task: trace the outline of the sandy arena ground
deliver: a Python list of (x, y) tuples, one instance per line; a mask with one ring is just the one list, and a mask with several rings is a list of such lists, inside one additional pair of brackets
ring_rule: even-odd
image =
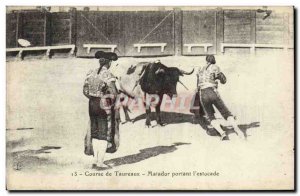
[[(219, 86), (219, 91), (223, 99), (248, 135), (247, 141), (241, 141), (232, 133), (229, 141), (220, 141), (219, 137), (208, 136), (199, 124), (191, 124), (192, 114), (187, 112), (173, 111), (179, 114), (164, 127), (145, 128), (145, 120), (140, 112), (130, 112), (131, 118), (139, 117), (139, 121), (120, 125), (121, 144), (119, 150), (113, 154), (107, 154), (104, 160), (114, 168), (103, 171), (91, 170), (91, 158), (83, 154), (83, 143), (88, 121), (88, 99), (82, 95), (82, 87), (85, 76), (89, 69), (96, 68), (99, 63), (94, 59), (72, 58), (54, 58), (49, 60), (29, 59), (22, 61), (7, 61), (7, 185), (9, 189), (82, 189), (86, 190), (123, 189), (250, 189), (287, 189), (293, 187), (293, 158), (294, 136), (293, 57), (290, 53), (284, 55), (279, 52), (254, 56), (238, 54), (216, 56), (217, 63), (228, 78), (227, 84)], [(126, 67), (137, 62), (160, 59), (162, 63), (168, 66), (177, 66), (188, 71), (205, 63), (205, 57), (157, 57), (155, 58), (119, 58), (117, 68), (113, 65), (112, 70), (117, 76)], [(181, 81), (188, 87), (188, 91), (178, 84), (177, 89), (179, 94), (192, 93), (196, 85), (195, 71), (193, 75), (181, 77)], [(184, 172), (216, 172), (220, 174), (216, 176), (182, 176)], [(126, 173), (131, 172), (139, 173), (141, 176), (116, 176), (115, 171)], [(169, 176), (148, 176), (149, 172), (163, 172), (170, 172)], [(91, 173), (103, 173), (104, 177), (96, 176), (85, 176)], [(105, 176), (108, 172), (113, 176)], [(122, 119), (124, 122), (124, 115), (122, 111)]]

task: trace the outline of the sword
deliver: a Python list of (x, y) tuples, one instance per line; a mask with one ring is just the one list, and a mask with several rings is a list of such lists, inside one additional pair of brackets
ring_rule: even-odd
[(179, 80), (178, 82), (184, 86), (186, 90), (190, 90)]

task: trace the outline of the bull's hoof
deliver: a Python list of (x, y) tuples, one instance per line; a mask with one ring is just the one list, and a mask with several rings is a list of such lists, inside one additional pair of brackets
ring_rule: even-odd
[(148, 128), (151, 127), (151, 122), (146, 122), (145, 126)]
[(151, 120), (147, 119), (145, 123), (146, 126), (151, 126)]
[(160, 120), (158, 120), (157, 123), (158, 126), (165, 126), (167, 124), (165, 123), (164, 123)]
[(154, 128), (150, 125), (145, 125), (145, 128), (151, 128), (149, 127)]

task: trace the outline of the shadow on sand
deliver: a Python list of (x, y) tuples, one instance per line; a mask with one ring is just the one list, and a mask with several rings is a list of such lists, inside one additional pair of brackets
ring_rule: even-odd
[(26, 142), (28, 142), (28, 139), (20, 138), (22, 139), (8, 141), (6, 142), (6, 146), (8, 150), (15, 149), (13, 148), (21, 147), (25, 146)]
[(109, 169), (113, 167), (120, 166), (120, 165), (133, 164), (150, 158), (158, 156), (164, 154), (171, 153), (177, 150), (177, 146), (184, 145), (188, 145), (191, 143), (183, 143), (179, 142), (174, 144), (170, 146), (158, 146), (142, 149), (139, 153), (126, 156), (112, 159), (108, 160), (103, 163), (108, 166), (110, 167), (106, 168), (102, 168), (101, 170)]
[[(193, 123), (193, 116), (195, 116), (191, 114), (187, 114), (172, 112), (161, 112), (161, 118), (163, 122), (163, 123), (170, 124), (175, 124), (184, 123), (188, 122)], [(133, 123), (140, 120), (146, 119), (146, 115), (145, 113), (141, 115), (140, 115), (133, 119)], [(151, 120), (155, 120), (156, 118), (156, 114), (155, 112), (151, 112)]]
[[(187, 123), (200, 124), (201, 127), (205, 130), (206, 130), (207, 134), (211, 136), (215, 136), (219, 135), (215, 129), (209, 129), (207, 128), (207, 124), (203, 118), (199, 119), (196, 120), (193, 114), (187, 114), (171, 112), (161, 112), (161, 116), (163, 123), (168, 124), (174, 124)], [(240, 129), (244, 132), (245, 135), (247, 135), (247, 130), (251, 128), (259, 127), (260, 126), (260, 122), (251, 122), (253, 123), (245, 124), (241, 124), (239, 125)], [(146, 119), (146, 114), (144, 114), (137, 116), (133, 121), (133, 123), (140, 120)], [(232, 128), (223, 126), (222, 128), (229, 134), (234, 133), (234, 131)], [(156, 114), (155, 112), (151, 112), (151, 120), (155, 120), (156, 118)]]
[[(238, 125), (239, 127), (246, 137), (247, 139), (248, 133), (247, 135), (247, 130), (251, 128), (255, 128), (260, 126), (260, 123), (258, 122), (253, 122), (249, 124), (244, 124)], [(229, 127), (221, 126), (223, 129), (223, 130), (228, 134), (226, 135), (235, 134), (235, 130), (234, 132), (233, 128)], [(207, 134), (211, 136), (219, 136), (219, 134), (216, 130), (212, 128), (213, 129), (206, 129)]]
[(36, 156), (36, 155), (41, 154), (46, 154), (51, 153), (51, 150), (57, 150), (62, 148), (58, 146), (42, 146), (41, 149), (35, 150), (26, 150), (13, 152), (10, 154), (11, 156), (13, 167), (15, 170), (28, 169), (35, 169), (40, 166), (45, 165), (52, 163), (52, 161), (46, 158), (44, 158)]
[(15, 156), (28, 155), (32, 155), (46, 153), (50, 153), (52, 152), (48, 150), (57, 150), (62, 148), (58, 146), (42, 146), (41, 149), (35, 150), (28, 150), (13, 152), (12, 155)]

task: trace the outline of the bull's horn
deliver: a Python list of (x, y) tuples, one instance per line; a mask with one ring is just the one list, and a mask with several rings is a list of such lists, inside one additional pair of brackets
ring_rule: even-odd
[(179, 80), (178, 82), (184, 86), (186, 90), (190, 90)]
[(194, 67), (193, 70), (191, 72), (187, 72), (183, 70), (179, 69), (179, 70), (181, 74), (190, 75), (194, 72)]

